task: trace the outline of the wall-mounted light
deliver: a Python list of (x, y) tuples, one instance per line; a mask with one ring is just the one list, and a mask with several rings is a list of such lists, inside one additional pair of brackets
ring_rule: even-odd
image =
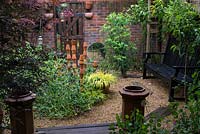
[(42, 36), (38, 36), (38, 45), (42, 45), (43, 44), (43, 40)]

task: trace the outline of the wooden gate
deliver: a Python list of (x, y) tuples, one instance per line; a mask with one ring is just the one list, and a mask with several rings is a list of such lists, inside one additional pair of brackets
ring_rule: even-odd
[(66, 2), (68, 3), (63, 3), (58, 6), (55, 8), (56, 14), (56, 18), (58, 18), (58, 22), (56, 25), (56, 40), (55, 42), (56, 46), (56, 50), (57, 54), (64, 54), (65, 52), (65, 47), (67, 43), (71, 45), (71, 40), (76, 40), (77, 42), (76, 48), (77, 50), (77, 56), (78, 56), (83, 53), (83, 47), (84, 35), (83, 31), (84, 23), (84, 3), (82, 2)]

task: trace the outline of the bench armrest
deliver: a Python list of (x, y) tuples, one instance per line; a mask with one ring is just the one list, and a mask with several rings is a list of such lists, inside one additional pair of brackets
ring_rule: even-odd
[(177, 76), (180, 70), (184, 70), (186, 68), (188, 70), (196, 69), (200, 69), (200, 66), (171, 66), (176, 70), (174, 76), (174, 77), (178, 77)]
[(166, 53), (162, 52), (146, 52), (148, 53), (144, 53), (142, 54), (151, 55), (162, 55)]
[(146, 52), (148, 53), (143, 53), (144, 63), (147, 63), (149, 58), (151, 58), (152, 55), (164, 55), (166, 53), (160, 52)]
[[(200, 69), (200, 66), (186, 66), (186, 69)], [(173, 66), (174, 69), (185, 69), (185, 66)]]

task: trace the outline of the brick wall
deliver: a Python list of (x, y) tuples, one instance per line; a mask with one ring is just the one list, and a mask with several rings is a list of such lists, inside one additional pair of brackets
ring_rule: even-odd
[[(92, 9), (88, 11), (86, 9), (85, 12), (91, 12), (94, 14), (93, 15), (92, 19), (88, 19), (84, 18), (84, 41), (88, 42), (89, 46), (90, 45), (97, 42), (102, 43), (103, 43), (103, 36), (101, 32), (101, 28), (106, 21), (105, 19), (108, 14), (115, 11), (121, 11), (132, 4), (136, 3), (135, 2), (134, 0), (93, 0), (93, 5)], [(131, 40), (136, 42), (139, 54), (140, 56), (143, 50), (143, 45), (141, 45), (142, 35), (141, 29), (140, 25), (136, 25), (131, 27), (132, 35)], [(54, 36), (53, 31), (54, 33), (54, 28), (50, 29), (52, 30), (44, 30), (43, 35), (44, 44), (53, 47), (54, 45)], [(62, 0), (65, 1), (77, 1), (84, 2), (88, 0)], [(50, 22), (50, 25), (53, 26), (52, 22)]]
[[(101, 32), (101, 28), (106, 21), (105, 19), (109, 13), (113, 12), (114, 11), (121, 11), (130, 5), (135, 3), (134, 0), (130, 1), (131, 0), (112, 0), (114, 1), (106, 0), (95, 0), (94, 3), (92, 10), (90, 11), (94, 13), (94, 14), (93, 18), (89, 20), (90, 19), (85, 19), (84, 31), (85, 35), (85, 41), (89, 43), (90, 45), (96, 42), (104, 43), (103, 42), (103, 36)], [(143, 51), (142, 38), (142, 33), (140, 25), (135, 25), (131, 27), (132, 35), (131, 40), (135, 42), (136, 42), (137, 47), (138, 51), (138, 55), (142, 56), (141, 55)]]

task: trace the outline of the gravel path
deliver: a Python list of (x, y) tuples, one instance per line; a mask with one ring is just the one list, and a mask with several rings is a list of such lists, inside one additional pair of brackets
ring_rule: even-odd
[[(59, 126), (73, 125), (86, 124), (104, 123), (107, 122), (115, 122), (116, 113), (117, 114), (121, 113), (122, 100), (120, 94), (119, 95), (119, 90), (126, 86), (131, 85), (133, 85), (133, 83), (138, 84), (146, 88), (146, 90), (150, 91), (150, 95), (147, 98), (147, 102), (145, 111), (145, 115), (149, 114), (151, 112), (159, 107), (166, 106), (168, 105), (167, 86), (166, 84), (157, 79), (146, 79), (144, 80), (140, 77), (136, 78), (119, 78), (119, 79), (115, 84), (111, 85), (110, 90), (110, 92), (108, 96), (108, 99), (101, 104), (98, 105), (94, 107), (89, 111), (74, 118), (68, 119), (57, 120), (39, 119), (35, 119), (35, 127), (38, 128), (50, 127)], [(137, 74), (137, 76), (141, 76), (141, 74)]]

